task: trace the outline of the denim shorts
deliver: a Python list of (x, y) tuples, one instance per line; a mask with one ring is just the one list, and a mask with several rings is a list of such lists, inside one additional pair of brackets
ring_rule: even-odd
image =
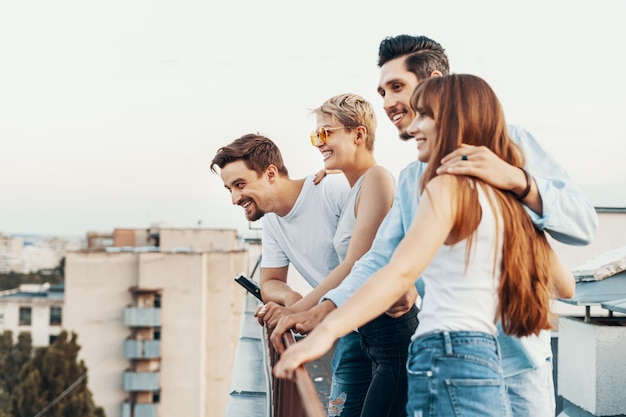
[(412, 417), (447, 417), (478, 416), (511, 417), (511, 410), (500, 365), (499, 346), (494, 336), (482, 332), (466, 331), (449, 331), (430, 333), (419, 337), (410, 344), (409, 351), (409, 358), (407, 362), (408, 384), (407, 416)]
[(554, 417), (556, 410), (554, 385), (552, 373), (552, 362), (549, 357), (542, 365), (536, 368), (505, 378), (505, 382), (511, 405), (513, 416), (517, 417), (536, 416)]

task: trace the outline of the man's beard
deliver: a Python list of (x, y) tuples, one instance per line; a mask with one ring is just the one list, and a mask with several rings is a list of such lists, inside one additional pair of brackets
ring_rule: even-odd
[(261, 210), (257, 209), (256, 210), (252, 212), (248, 215), (246, 215), (247, 220), (251, 222), (252, 222), (256, 221), (260, 219), (264, 216), (265, 212)]
[(414, 139), (414, 138), (412, 135), (408, 134), (406, 130), (399, 132), (399, 138), (404, 141), (408, 141)]

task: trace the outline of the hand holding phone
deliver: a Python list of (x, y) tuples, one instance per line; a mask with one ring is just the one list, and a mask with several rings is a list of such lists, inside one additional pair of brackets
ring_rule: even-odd
[(235, 279), (235, 281), (245, 288), (248, 292), (255, 296), (259, 301), (263, 302), (261, 295), (260, 285), (256, 282), (250, 278), (243, 274), (239, 274)]

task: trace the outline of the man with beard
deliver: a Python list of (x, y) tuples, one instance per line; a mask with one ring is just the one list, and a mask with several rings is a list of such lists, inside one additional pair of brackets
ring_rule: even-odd
[(270, 139), (257, 134), (248, 134), (219, 149), (210, 165), (214, 173), (217, 166), (225, 187), (231, 194), (232, 203), (244, 208), (246, 218), (250, 221), (263, 220), (261, 278), (261, 294), (265, 303), (272, 301), (285, 306), (290, 306), (302, 298), (301, 294), (291, 288), (287, 283), (288, 268), (291, 263), (313, 288), (336, 267), (339, 262), (332, 243), (342, 209), (350, 189), (344, 175), (332, 175), (316, 187), (313, 182), (313, 175), (300, 179), (290, 178), (279, 149)]
[[(265, 323), (266, 304), (272, 302), (288, 308), (304, 297), (292, 288), (287, 284), (288, 268), (291, 263), (314, 289), (340, 264), (333, 242), (342, 210), (350, 192), (350, 186), (344, 175), (331, 175), (318, 185), (314, 185), (314, 173), (303, 179), (291, 179), (285, 166), (279, 149), (269, 138), (255, 134), (247, 134), (218, 150), (210, 165), (213, 172), (218, 168), (225, 187), (231, 194), (232, 204), (243, 207), (247, 220), (252, 221), (262, 219), (261, 295), (265, 304), (255, 313), (261, 325)], [(330, 415), (359, 415), (372, 375), (371, 362), (361, 345), (361, 338), (356, 331), (341, 337), (332, 361), (333, 375), (331, 397), (328, 405)], [(333, 392), (337, 392), (337, 399), (332, 397)]]

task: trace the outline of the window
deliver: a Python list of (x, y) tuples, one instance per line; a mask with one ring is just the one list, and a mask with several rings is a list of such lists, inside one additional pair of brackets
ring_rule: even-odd
[(153, 338), (153, 340), (160, 340), (161, 338), (161, 328), (159, 327), (154, 329)]
[(154, 299), (154, 307), (156, 308), (160, 308), (161, 306), (161, 295), (159, 294), (155, 294)]
[(55, 342), (58, 337), (57, 335), (49, 335), (49, 345), (51, 345)]
[(31, 321), (32, 311), (31, 307), (20, 307), (19, 310), (19, 325), (24, 326), (29, 326), (31, 325)]
[(49, 324), (52, 326), (57, 326), (62, 324), (62, 308), (60, 307), (56, 307), (52, 306), (51, 308), (50, 306), (50, 319)]

